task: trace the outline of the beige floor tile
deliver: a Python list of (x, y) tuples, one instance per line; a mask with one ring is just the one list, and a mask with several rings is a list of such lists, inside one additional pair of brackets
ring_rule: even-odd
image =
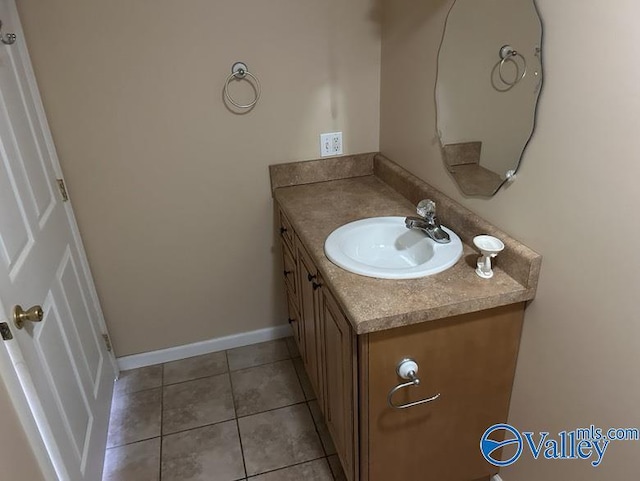
[(286, 340), (287, 345), (290, 355), (293, 358), (301, 357), (298, 347), (294, 338), (289, 336)]
[(291, 360), (286, 360), (232, 372), (231, 378), (236, 409), (238, 416), (244, 416), (294, 404), (305, 401), (302, 389)]
[(235, 417), (229, 374), (225, 373), (220, 375), (172, 385), (164, 386), (163, 403), (163, 435), (229, 420)]
[(292, 359), (296, 372), (298, 375), (306, 400), (311, 400), (316, 399), (316, 395), (314, 391), (305, 369), (303, 362), (301, 358)]
[(160, 436), (162, 401), (162, 388), (157, 388), (133, 393), (125, 393), (114, 396), (111, 414), (107, 447), (114, 447)]
[(291, 358), (284, 338), (279, 340), (271, 341), (233, 349), (227, 351), (230, 370), (237, 370), (260, 365), (281, 360)]
[(311, 460), (321, 458), (324, 454), (307, 405), (302, 404), (291, 406), (238, 419), (247, 472), (249, 476), (259, 474)]
[(326, 458), (324, 458), (286, 468), (250, 478), (251, 481), (333, 481), (333, 476), (331, 472)]
[(239, 437), (235, 420), (212, 425), (163, 437), (162, 446), (162, 481), (235, 481), (245, 477)]
[(346, 477), (339, 459), (337, 455), (331, 455), (328, 459), (331, 470), (336, 481), (346, 481)]
[(309, 407), (324, 449), (327, 456), (332, 455), (336, 453), (336, 449), (324, 420), (324, 418), (320, 410), (317, 400), (309, 401)]
[(220, 374), (224, 373), (228, 371), (226, 353), (223, 351), (212, 353), (167, 363), (164, 364), (164, 385), (172, 384)]
[(121, 371), (119, 379), (115, 382), (114, 389), (115, 394), (136, 392), (149, 389), (157, 388), (162, 386), (162, 365), (155, 365), (142, 368), (125, 371)]
[(102, 481), (159, 481), (160, 477), (160, 438), (148, 440), (119, 447), (108, 449), (106, 453), (103, 476)]

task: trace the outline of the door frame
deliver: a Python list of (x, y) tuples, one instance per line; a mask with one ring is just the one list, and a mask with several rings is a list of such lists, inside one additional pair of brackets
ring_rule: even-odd
[[(55, 447), (55, 441), (48, 431), (48, 423), (41, 410), (40, 403), (31, 376), (23, 359), (19, 344), (15, 341), (0, 341), (0, 381), (4, 381), (11, 401), (21, 423), (28, 441), (46, 481), (61, 481), (56, 471), (56, 466), (61, 467), (61, 475), (65, 472), (60, 454)], [(17, 53), (22, 59), (30, 94), (33, 100), (38, 122), (43, 126), (42, 131), (46, 147), (56, 178), (64, 178), (39, 92), (15, 0), (0, 0), (5, 2), (9, 10), (10, 20), (4, 24), (20, 39), (12, 45), (4, 47), (17, 49)], [(67, 201), (62, 204), (65, 210), (76, 246), (79, 251), (80, 266), (89, 284), (90, 300), (95, 306), (98, 314), (97, 325), (101, 332), (109, 335), (99, 300), (71, 203)], [(119, 369), (114, 352), (110, 350), (108, 356), (117, 380)], [(0, 299), (0, 320), (4, 317), (2, 313), (9, 312)]]

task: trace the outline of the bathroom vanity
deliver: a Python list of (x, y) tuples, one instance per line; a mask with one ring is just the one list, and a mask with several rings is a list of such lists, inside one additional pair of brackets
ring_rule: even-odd
[[(534, 298), (541, 257), (377, 153), (271, 166), (271, 179), (276, 208), (276, 231), (281, 240), (289, 318), (300, 353), (348, 481), (432, 480), (445, 481), (487, 480), (499, 469), (485, 461), (479, 449), (481, 434), (494, 423), (506, 423), (526, 301)], [(452, 268), (433, 276), (403, 280), (383, 280), (350, 273), (329, 262), (324, 253), (324, 241), (334, 229), (354, 220), (371, 217), (413, 215), (418, 200), (429, 197), (437, 202), (441, 223), (457, 232), (463, 242), (463, 256)], [(492, 234), (506, 244), (491, 279), (482, 279), (475, 274), (478, 252), (469, 245), (476, 234)], [(410, 357), (418, 364), (419, 385), (396, 386), (408, 382), (396, 372), (399, 362)], [(422, 400), (426, 401), (406, 408), (402, 406)]]

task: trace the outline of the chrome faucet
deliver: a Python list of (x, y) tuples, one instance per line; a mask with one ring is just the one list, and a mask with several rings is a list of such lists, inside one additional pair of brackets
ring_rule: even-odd
[(450, 236), (445, 232), (436, 216), (436, 203), (428, 198), (419, 202), (417, 206), (417, 214), (421, 217), (416, 217), (410, 216), (405, 218), (405, 224), (408, 229), (418, 229), (424, 232), (437, 243), (445, 244), (450, 242)]

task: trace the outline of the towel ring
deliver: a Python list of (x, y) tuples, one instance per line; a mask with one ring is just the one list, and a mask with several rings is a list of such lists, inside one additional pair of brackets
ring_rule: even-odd
[[(232, 67), (232, 73), (227, 77), (224, 88), (224, 96), (231, 104), (240, 109), (251, 109), (258, 101), (261, 94), (261, 88), (259, 80), (248, 70), (247, 65), (242, 62), (235, 62)], [(247, 104), (241, 104), (235, 101), (231, 96), (229, 92), (229, 85), (232, 80), (240, 80), (245, 79), (248, 77), (252, 78), (255, 90), (255, 97), (253, 101)]]
[(440, 397), (440, 392), (430, 397), (416, 401), (403, 404), (397, 404), (393, 402), (393, 397), (396, 392), (407, 387), (416, 386), (420, 385), (420, 379), (417, 377), (418, 365), (414, 359), (410, 358), (405, 358), (400, 361), (396, 367), (396, 371), (399, 377), (409, 381), (397, 385), (389, 391), (387, 398), (388, 406), (394, 409), (404, 409), (432, 402)]
[[(499, 63), (498, 74), (501, 81), (507, 86), (512, 87), (519, 83), (527, 75), (527, 63), (525, 57), (514, 49), (509, 45), (505, 45), (500, 49), (499, 53), (501, 60)], [(516, 75), (514, 81), (509, 81), (505, 79), (503, 69), (507, 61), (512, 62), (516, 68)], [(523, 67), (522, 73), (520, 75), (520, 67), (518, 63), (515, 59), (515, 57), (519, 57), (522, 59)]]

